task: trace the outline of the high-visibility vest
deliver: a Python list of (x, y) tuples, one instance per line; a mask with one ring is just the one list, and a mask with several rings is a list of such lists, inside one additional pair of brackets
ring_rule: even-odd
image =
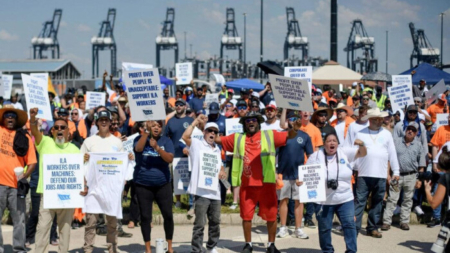
[(384, 108), (384, 104), (387, 97), (385, 96), (387, 95), (382, 94), (379, 100), (376, 101), (377, 105), (377, 106), (380, 110), (381, 112)]
[[(273, 131), (269, 130), (270, 131), (261, 131), (261, 151), (260, 155), (262, 164), (263, 176), (263, 183), (275, 183), (276, 181), (275, 159), (275, 155), (276, 151), (275, 147)], [(243, 160), (245, 153), (245, 140), (246, 134), (235, 133), (234, 150), (232, 170), (231, 176), (233, 186), (241, 186), (241, 178), (243, 170)]]
[(224, 95), (226, 100), (228, 97), (228, 91), (221, 91), (219, 95)]

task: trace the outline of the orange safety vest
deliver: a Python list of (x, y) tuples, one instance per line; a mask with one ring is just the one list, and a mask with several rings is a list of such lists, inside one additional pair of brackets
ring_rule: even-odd
[[(345, 123), (344, 133), (344, 137), (345, 139), (348, 131), (348, 129), (349, 125), (355, 121), (355, 120), (350, 117), (346, 116)], [(338, 119), (333, 120), (330, 124), (333, 128), (334, 127), (337, 125)]]

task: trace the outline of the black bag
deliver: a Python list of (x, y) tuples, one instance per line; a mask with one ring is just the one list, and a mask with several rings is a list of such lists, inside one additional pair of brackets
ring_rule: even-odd
[(21, 128), (17, 130), (14, 138), (13, 147), (14, 152), (15, 150), (16, 155), (20, 157), (24, 157), (27, 153), (29, 148), (29, 141), (27, 135), (28, 134), (27, 130)]
[(29, 182), (24, 178), (18, 181), (17, 194), (19, 196), (25, 197), (28, 193), (30, 188)]

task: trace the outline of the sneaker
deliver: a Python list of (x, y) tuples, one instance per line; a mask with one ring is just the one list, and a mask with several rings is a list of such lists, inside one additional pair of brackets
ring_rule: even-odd
[(273, 242), (268, 248), (267, 247), (266, 253), (281, 253), (275, 246)]
[(427, 227), (430, 228), (437, 226), (440, 226), (441, 224), (440, 219), (431, 218), (433, 219), (431, 221), (427, 223)]
[(117, 236), (119, 237), (130, 238), (134, 235), (133, 234), (125, 232), (126, 231), (121, 230), (119, 232), (118, 230)]
[(246, 244), (241, 252), (242, 253), (252, 253), (253, 249), (251, 245), (250, 247), (250, 244), (246, 243)]
[(281, 238), (283, 238), (289, 235), (288, 231), (287, 231), (285, 226), (281, 227), (280, 226), (278, 233), (277, 232), (276, 237)]
[(424, 214), (424, 212), (420, 206), (419, 205), (414, 208), (414, 212), (419, 216), (423, 216)]
[(316, 228), (316, 227), (315, 223), (311, 220), (305, 220), (305, 222), (304, 226), (307, 227), (312, 228)]
[(384, 224), (381, 226), (381, 230), (383, 231), (387, 231), (392, 227), (388, 224)]
[(289, 223), (289, 224), (288, 228), (292, 230), (294, 230), (296, 227), (295, 219), (291, 219)]
[(301, 228), (297, 228), (299, 229), (296, 229), (293, 236), (297, 238), (304, 239), (309, 239), (309, 236), (305, 233), (303, 232)]
[(211, 249), (207, 249), (207, 251), (205, 252), (210, 253), (218, 253), (218, 250), (217, 252), (216, 247), (215, 247)]
[(231, 206), (230, 205), (229, 209), (234, 210), (238, 207), (238, 204), (235, 202), (233, 202)]
[(56, 239), (52, 240), (51, 240), (50, 244), (54, 246), (58, 246), (59, 244), (58, 240)]
[(193, 207), (191, 207), (187, 213), (187, 219), (190, 220), (194, 217), (195, 213), (195, 211)]
[(401, 207), (397, 205), (395, 211), (394, 209), (393, 215), (399, 215), (401, 212)]
[(182, 208), (182, 203), (178, 201), (177, 201), (175, 205), (175, 208), (180, 209)]

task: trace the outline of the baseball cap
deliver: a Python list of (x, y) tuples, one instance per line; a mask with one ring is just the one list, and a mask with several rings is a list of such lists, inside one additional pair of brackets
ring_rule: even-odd
[(219, 105), (218, 103), (214, 102), (212, 102), (209, 106), (209, 113), (212, 114), (218, 114), (220, 110)]
[(295, 117), (299, 117), (298, 112), (296, 111), (291, 111), (287, 114), (287, 118)]
[(240, 93), (243, 94), (248, 94), (249, 92), (249, 90), (245, 88), (241, 88)]
[(413, 121), (411, 123), (410, 121), (407, 127), (407, 129), (410, 128), (415, 128), (416, 132), (419, 128), (419, 126), (417, 122)]
[(208, 122), (205, 126), (204, 130), (205, 128), (205, 130), (209, 128), (214, 128), (218, 130), (219, 130), (219, 128), (217, 124), (213, 122)]
[(438, 99), (445, 101), (446, 101), (445, 95), (442, 93), (438, 95)]
[(413, 105), (409, 105), (407, 108), (407, 112), (412, 111), (416, 111), (417, 113), (418, 109), (417, 106)]
[(420, 97), (414, 97), (414, 101), (422, 102), (422, 98)]
[(275, 101), (272, 101), (266, 106), (266, 110), (268, 108), (277, 109), (277, 107)]
[(121, 96), (118, 100), (118, 102), (127, 102), (127, 98), (122, 96), (122, 98)]
[(353, 82), (352, 86), (354, 87), (357, 86), (358, 83), (357, 82)]
[(59, 108), (57, 114), (61, 116), (68, 116), (69, 114), (68, 110), (64, 108)]
[(255, 100), (252, 100), (251, 104), (253, 108), (254, 107), (259, 107), (259, 101)]
[(108, 110), (105, 110), (98, 112), (97, 116), (98, 116), (97, 118), (98, 120), (102, 118), (106, 118), (110, 120), (111, 120), (111, 114)]
[(253, 91), (251, 95), (258, 98), (260, 97), (258, 92), (254, 91)]
[(186, 105), (186, 101), (184, 99), (180, 98), (178, 98), (175, 103), (175, 104), (178, 103), (183, 103), (181, 104)]
[(234, 95), (234, 90), (230, 88), (231, 89), (226, 90), (229, 92), (227, 93), (233, 93)]
[(422, 82), (426, 83), (426, 80), (425, 79), (421, 79), (420, 82)]
[(243, 106), (248, 106), (246, 102), (244, 102), (246, 101), (241, 99), (237, 101), (236, 106), (236, 107)]

